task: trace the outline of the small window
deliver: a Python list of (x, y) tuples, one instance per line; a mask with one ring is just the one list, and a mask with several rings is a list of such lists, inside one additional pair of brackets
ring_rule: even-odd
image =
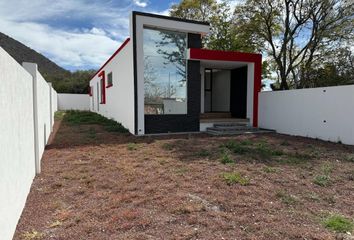
[(107, 88), (113, 86), (113, 81), (112, 72), (110, 72), (107, 76)]

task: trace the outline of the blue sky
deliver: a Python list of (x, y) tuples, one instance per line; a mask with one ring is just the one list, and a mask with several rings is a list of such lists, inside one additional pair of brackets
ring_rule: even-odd
[(134, 10), (167, 15), (170, 7), (175, 1), (152, 0), (55, 0), (0, 0), (0, 32), (6, 34), (39, 52), (66, 69), (70, 70), (85, 69), (97, 69), (120, 45), (129, 35), (129, 14)]

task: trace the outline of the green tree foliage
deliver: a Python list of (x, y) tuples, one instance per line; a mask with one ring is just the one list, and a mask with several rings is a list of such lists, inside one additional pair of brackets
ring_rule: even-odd
[(43, 76), (47, 81), (52, 83), (55, 90), (59, 93), (79, 93), (84, 94), (88, 93), (88, 90), (89, 82), (94, 74), (96, 70), (79, 70), (79, 71), (63, 73), (64, 74), (49, 75), (45, 75)]
[(249, 52), (253, 52), (256, 50), (255, 45), (251, 38), (243, 34), (238, 34), (238, 30), (235, 26), (232, 11), (227, 1), (221, 2), (214, 0), (183, 0), (178, 4), (173, 5), (170, 12), (171, 16), (187, 19), (208, 22), (210, 23), (211, 29), (210, 34), (204, 37), (203, 41), (204, 46), (210, 49), (221, 50), (231, 50)]
[[(244, 32), (258, 43), (257, 46), (263, 47), (265, 55), (271, 58), (272, 64), (278, 76), (278, 88), (283, 89), (296, 88), (312, 86), (318, 86), (324, 72), (329, 71), (327, 66), (332, 65), (336, 68), (341, 67), (329, 59), (337, 57), (329, 53), (335, 54), (342, 46), (348, 45), (352, 45), (353, 41), (354, 15), (354, 2), (347, 0), (248, 0), (243, 4), (238, 6), (235, 10), (234, 18), (236, 19), (235, 24)], [(341, 84), (344, 71), (339, 71), (335, 70), (337, 78)], [(317, 72), (319, 76), (314, 76)]]

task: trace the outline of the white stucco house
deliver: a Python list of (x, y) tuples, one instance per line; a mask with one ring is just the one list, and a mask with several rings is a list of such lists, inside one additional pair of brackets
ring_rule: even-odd
[(119, 122), (135, 135), (176, 132), (198, 132), (213, 124), (215, 119), (220, 118), (227, 122), (237, 119), (248, 121), (251, 126), (258, 127), (258, 93), (261, 87), (261, 64), (262, 58), (260, 54), (218, 51), (202, 48), (202, 37), (209, 33), (210, 27), (208, 23), (138, 12), (132, 12), (130, 20), (130, 36), (95, 74), (90, 82), (90, 110)]

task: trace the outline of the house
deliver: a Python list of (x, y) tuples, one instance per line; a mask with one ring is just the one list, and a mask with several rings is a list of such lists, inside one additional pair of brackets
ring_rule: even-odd
[(258, 127), (258, 93), (261, 87), (261, 55), (257, 54), (202, 49), (202, 37), (209, 33), (210, 27), (208, 23), (138, 12), (132, 12), (130, 20), (130, 36), (97, 72), (90, 82), (90, 110), (121, 123), (133, 134), (140, 135), (158, 133), (183, 132), (194, 132), (203, 131), (217, 121), (225, 122), (239, 120), (248, 121), (251, 126)]

